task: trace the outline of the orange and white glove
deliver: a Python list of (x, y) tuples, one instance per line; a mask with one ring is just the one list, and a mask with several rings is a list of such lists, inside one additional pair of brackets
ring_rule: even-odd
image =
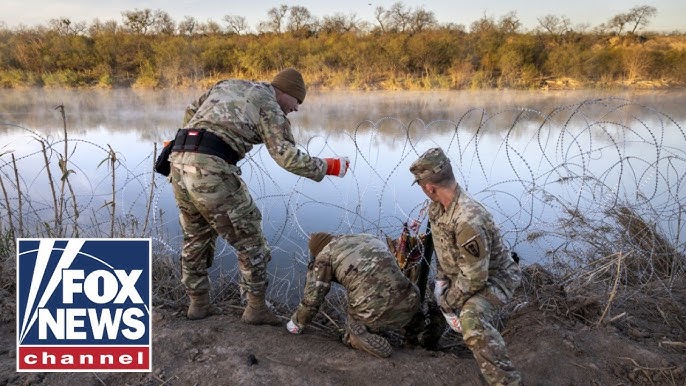
[(291, 320), (289, 320), (289, 322), (287, 324), (287, 328), (290, 333), (295, 334), (299, 334), (302, 332), (302, 328), (300, 327)]
[(462, 332), (462, 328), (460, 320), (458, 315), (454, 312), (447, 313), (443, 312), (443, 316), (444, 316), (450, 328), (454, 331), (461, 334)]
[(328, 175), (340, 177), (344, 177), (349, 167), (350, 162), (348, 157), (339, 157), (335, 158), (324, 158), (327, 164), (326, 176)]

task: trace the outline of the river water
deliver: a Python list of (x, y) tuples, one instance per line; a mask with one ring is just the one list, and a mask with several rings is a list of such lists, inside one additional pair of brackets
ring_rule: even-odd
[[(408, 166), (426, 149), (440, 145), (450, 157), (460, 184), (494, 214), (507, 242), (527, 264), (549, 260), (562, 245), (567, 252), (583, 248), (583, 241), (560, 240), (561, 221), (572, 212), (584, 213), (590, 221), (604, 221), (604, 211), (619, 202), (634, 205), (636, 211), (654, 220), (657, 229), (683, 251), (686, 159), (686, 92), (521, 92), (508, 91), (442, 92), (348, 92), (310, 93), (300, 111), (289, 115), (298, 145), (315, 156), (348, 156), (351, 160), (351, 172), (343, 179), (327, 177), (320, 184), (285, 172), (268, 155), (263, 146), (257, 146), (239, 166), (263, 214), (265, 235), (272, 249), (272, 284), (284, 291), (298, 286), (307, 256), (307, 234), (317, 231), (398, 236), (404, 222), (419, 221), (422, 230), (426, 223), (424, 194), (412, 181)], [(1, 90), (0, 95), (0, 170), (7, 193), (0, 207), (3, 229), (18, 228), (21, 216), (23, 236), (46, 237), (43, 223), (53, 219), (62, 196), (66, 223), (77, 222), (80, 237), (109, 237), (114, 203), (115, 229), (129, 238), (139, 235), (154, 237), (156, 251), (177, 257), (182, 243), (177, 211), (168, 181), (152, 172), (152, 160), (162, 141), (171, 138), (181, 123), (185, 107), (205, 90), (138, 91), (134, 90)], [(235, 256), (230, 246), (219, 242), (217, 269), (236, 275)], [(67, 153), (70, 185), (61, 185), (58, 160)], [(47, 159), (53, 182), (51, 187), (45, 164)], [(72, 226), (63, 235), (75, 236)], [(68, 139), (65, 151), (65, 125)]]

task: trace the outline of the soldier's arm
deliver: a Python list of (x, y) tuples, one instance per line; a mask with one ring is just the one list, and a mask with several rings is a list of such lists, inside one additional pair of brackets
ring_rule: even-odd
[(276, 102), (277, 101), (266, 101), (259, 111), (259, 122), (258, 127), (261, 132), (261, 136), (270, 155), (276, 162), (281, 167), (290, 172), (316, 181), (320, 181), (324, 178), (327, 168), (326, 162), (322, 158), (313, 157), (297, 148), (293, 136), (290, 123)]
[(444, 296), (442, 307), (450, 309), (461, 309), (467, 299), (484, 288), (487, 282), (489, 272), (490, 242), (481, 228), (473, 226), (469, 224), (462, 224), (457, 231), (455, 242), (460, 255), (458, 259), (458, 263), (461, 273), (450, 285)]
[[(445, 281), (449, 280), (449, 276), (445, 273), (440, 263), (440, 259), (436, 258), (436, 273), (435, 280), (441, 280)], [(437, 253), (438, 255), (438, 251), (434, 251)]]
[(301, 301), (291, 319), (295, 323), (301, 328), (310, 323), (318, 311), (330, 289), (333, 273), (330, 257), (327, 253), (320, 253), (315, 260), (308, 265), (307, 276), (303, 300)]

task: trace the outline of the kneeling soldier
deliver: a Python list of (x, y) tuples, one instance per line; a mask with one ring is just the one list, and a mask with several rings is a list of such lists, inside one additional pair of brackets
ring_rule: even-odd
[(408, 324), (419, 310), (419, 290), (401, 271), (385, 242), (371, 235), (364, 234), (335, 236), (327, 233), (313, 233), (308, 244), (312, 259), (308, 265), (304, 297), (287, 326), (291, 333), (298, 334), (314, 318), (330, 289), (331, 282), (339, 283), (346, 288), (348, 297), (348, 313), (343, 342), (354, 348), (362, 350), (379, 357), (389, 357), (393, 351), (387, 340), (378, 334), (383, 331), (399, 330)]

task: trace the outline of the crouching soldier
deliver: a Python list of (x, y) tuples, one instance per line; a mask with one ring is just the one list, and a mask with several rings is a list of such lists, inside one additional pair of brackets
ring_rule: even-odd
[(419, 310), (419, 290), (401, 271), (385, 242), (371, 235), (364, 234), (335, 236), (327, 233), (315, 233), (310, 236), (309, 247), (311, 258), (308, 267), (304, 296), (286, 327), (291, 333), (298, 334), (314, 318), (330, 289), (332, 282), (341, 284), (347, 291), (348, 302), (347, 317), (343, 342), (354, 348), (362, 350), (379, 357), (391, 356), (392, 348), (388, 341), (377, 333), (385, 331), (399, 330), (408, 324)]
[(428, 208), (437, 259), (436, 285), (434, 295), (450, 327), (463, 336), (464, 341), (473, 354), (484, 377), (490, 385), (519, 385), (522, 377), (509, 358), (504, 340), (499, 332), (492, 324), (497, 312), (511, 299), (514, 291), (521, 283), (521, 270), (503, 240), (490, 212), (481, 204), (470, 196), (456, 181), (450, 161), (441, 148), (433, 148), (425, 152), (409, 167), (415, 181), (432, 202)]

